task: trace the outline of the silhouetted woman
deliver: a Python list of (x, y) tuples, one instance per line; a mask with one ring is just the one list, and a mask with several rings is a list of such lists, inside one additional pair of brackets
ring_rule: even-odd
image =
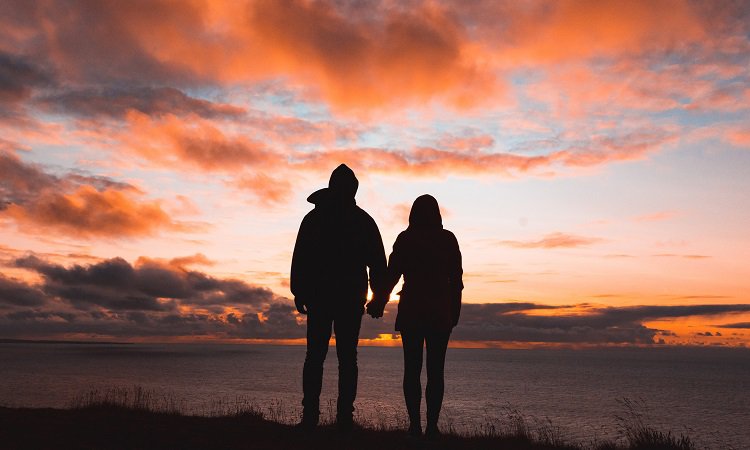
[(461, 293), (463, 289), (461, 255), (457, 241), (453, 233), (443, 228), (439, 207), (435, 198), (429, 195), (422, 195), (415, 200), (409, 216), (409, 227), (398, 236), (388, 263), (388, 292), (390, 292), (403, 274), (404, 278), (395, 327), (401, 334), (404, 353), (404, 369), (403, 388), (410, 421), (409, 433), (416, 436), (422, 433), (420, 408), (422, 392), (420, 378), (425, 344), (427, 351), (427, 383), (426, 390), (427, 420), (426, 435), (431, 436), (439, 434), (437, 425), (444, 393), (444, 365), (447, 346), (452, 329), (458, 322), (461, 306)]

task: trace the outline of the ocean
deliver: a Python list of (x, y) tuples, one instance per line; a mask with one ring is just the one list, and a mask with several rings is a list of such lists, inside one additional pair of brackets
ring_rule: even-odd
[[(441, 426), (468, 431), (507, 420), (511, 414), (523, 414), (531, 424), (546, 424), (559, 428), (559, 432), (569, 439), (584, 443), (618, 438), (618, 418), (629, 414), (624, 399), (634, 402), (644, 421), (657, 429), (690, 436), (700, 447), (750, 449), (750, 349), (710, 348), (630, 348), (568, 349), (450, 349), (446, 360), (446, 389)], [(198, 413), (209, 413), (213, 405), (246, 399), (293, 422), (299, 415), (301, 396), (301, 374), (305, 348), (300, 346), (217, 344), (141, 344), (121, 345), (99, 344), (0, 344), (0, 404), (5, 406), (66, 407), (87, 391), (136, 386), (170, 396), (186, 409)], [(359, 418), (381, 423), (404, 424), (406, 414), (401, 390), (402, 358), (401, 348), (359, 347), (359, 392), (355, 406)], [(324, 411), (333, 407), (336, 395), (336, 354), (332, 346), (326, 364), (322, 403)]]

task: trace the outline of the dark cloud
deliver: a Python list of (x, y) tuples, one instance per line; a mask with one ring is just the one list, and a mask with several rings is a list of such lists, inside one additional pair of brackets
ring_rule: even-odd
[(478, 305), (467, 304), (463, 306), (460, 326), (456, 328), (453, 335), (456, 339), (469, 340), (569, 343), (593, 343), (597, 344), (614, 343), (631, 343), (635, 344), (652, 343), (656, 330), (649, 329), (638, 322), (616, 317), (612, 312), (604, 313), (599, 312), (555, 315), (532, 315), (520, 313), (512, 310), (506, 311), (507, 306), (503, 305), (496, 307), (492, 304)]
[(0, 180), (0, 209), (4, 209), (3, 205), (7, 205), (11, 203), (24, 203), (31, 200), (36, 195), (40, 192), (55, 187), (62, 182), (59, 178), (51, 174), (45, 172), (37, 165), (24, 163), (17, 156), (10, 152), (4, 151), (0, 151), (0, 173), (2, 173)]
[(276, 298), (270, 290), (250, 285), (239, 280), (214, 278), (201, 272), (188, 270), (141, 257), (134, 266), (121, 258), (113, 258), (86, 266), (76, 265), (68, 267), (47, 262), (33, 255), (14, 260), (16, 267), (32, 270), (43, 277), (44, 282), (41, 288), (47, 295), (64, 301), (78, 309), (104, 308), (108, 310), (134, 311), (166, 311), (175, 310), (178, 304), (208, 307), (213, 306), (259, 305), (271, 302)]
[(21, 120), (25, 115), (22, 103), (30, 98), (35, 88), (50, 86), (53, 82), (53, 78), (48, 70), (44, 69), (31, 60), (22, 56), (6, 53), (0, 50), (0, 120)]
[(24, 99), (30, 96), (32, 87), (45, 86), (52, 84), (52, 76), (46, 71), (28, 59), (18, 55), (0, 52), (0, 103), (12, 102)]
[(214, 314), (138, 311), (98, 314), (90, 311), (62, 312), (45, 312), (23, 311), (4, 315), (0, 314), (0, 326), (5, 336), (21, 336), (25, 337), (46, 336), (58, 336), (67, 334), (86, 335), (101, 337), (116, 337), (122, 339), (137, 337), (156, 337), (160, 338), (183, 337), (204, 337), (250, 339), (284, 339), (301, 338), (305, 336), (305, 326), (296, 322), (292, 311), (294, 307), (290, 304), (265, 307), (268, 311), (262, 320), (256, 313), (239, 314), (231, 314), (224, 318)]
[(305, 324), (296, 322), (295, 309), (291, 302), (273, 303), (265, 310), (257, 314), (244, 314), (241, 318), (233, 317), (231, 321), (227, 320), (233, 326), (228, 330), (232, 337), (247, 338), (274, 339), (284, 339), (301, 338), (305, 336), (306, 332)]
[(118, 181), (108, 177), (91, 175), (83, 173), (70, 172), (63, 177), (67, 182), (76, 185), (88, 185), (93, 187), (98, 191), (103, 191), (108, 189), (112, 189), (122, 191), (137, 193), (141, 192), (134, 186), (128, 183)]
[(724, 328), (748, 329), (750, 329), (750, 322), (740, 322), (738, 323), (731, 323), (727, 324), (717, 325), (717, 327)]
[(0, 25), (8, 30), (25, 30), (32, 35), (18, 38), (11, 33), (5, 37), (10, 42), (16, 41), (15, 47), (35, 55), (40, 59), (54, 61), (59, 72), (68, 80), (75, 82), (105, 83), (114, 81), (129, 83), (142, 80), (180, 80), (184, 82), (195, 80), (195, 76), (181, 64), (170, 62), (159, 56), (157, 49), (148, 46), (158, 40), (157, 36), (147, 34), (162, 31), (177, 33), (185, 39), (192, 35), (195, 39), (203, 35), (205, 27), (193, 4), (175, 5), (166, 1), (148, 2), (139, 0), (123, 3), (112, 1), (92, 2), (85, 0), (73, 0), (53, 3), (16, 1), (3, 1), (0, 7)]
[(45, 303), (45, 293), (33, 286), (27, 284), (21, 281), (9, 278), (0, 273), (0, 309), (9, 306), (22, 306), (31, 307), (40, 306)]
[(744, 304), (714, 305), (658, 306), (612, 307), (606, 308), (584, 307), (581, 312), (549, 315), (525, 314), (519, 311), (536, 309), (547, 306), (530, 304), (514, 310), (506, 309), (517, 304), (464, 304), (462, 311), (461, 322), (452, 335), (457, 339), (470, 340), (486, 340), (532, 342), (588, 343), (622, 343), (645, 344), (653, 343), (655, 335), (667, 335), (670, 331), (647, 328), (642, 322), (651, 320), (692, 316), (711, 316), (750, 311), (750, 305)]
[[(658, 336), (675, 336), (673, 331), (648, 328), (642, 323), (649, 320), (695, 316), (712, 316), (750, 311), (750, 305), (742, 304), (671, 306), (642, 306), (601, 308), (586, 304), (574, 305), (575, 312), (565, 311), (572, 306), (555, 306), (531, 303), (513, 303), (463, 304), (460, 323), (454, 330), (451, 338), (469, 341), (499, 341), (559, 343), (612, 344), (651, 344), (658, 341)], [(372, 338), (382, 333), (393, 333), (397, 305), (389, 303), (382, 321), (363, 320), (361, 337)], [(542, 315), (543, 310), (557, 310), (553, 315)]]
[(242, 108), (226, 104), (220, 104), (201, 99), (190, 97), (180, 90), (172, 87), (138, 87), (126, 88), (120, 87), (107, 89), (92, 89), (62, 92), (41, 98), (37, 101), (42, 107), (53, 112), (66, 113), (88, 118), (97, 118), (102, 116), (120, 119), (124, 117), (128, 111), (135, 110), (148, 115), (158, 115), (169, 114), (182, 115), (195, 114), (208, 118), (240, 118), (247, 112)]
[(19, 321), (19, 322), (38, 319), (55, 320), (61, 320), (67, 322), (74, 322), (78, 314), (64, 311), (47, 311), (25, 310), (8, 313), (5, 318), (14, 321)]
[(615, 307), (599, 309), (606, 317), (621, 317), (631, 321), (696, 316), (713, 316), (741, 312), (746, 312), (750, 311), (750, 304), (718, 304), (714, 305), (699, 305), (649, 306)]
[[(33, 272), (41, 277), (41, 284), (34, 285), (6, 277), (0, 278), (0, 304), (7, 313), (0, 315), (0, 326), (10, 336), (47, 336), (70, 333), (117, 337), (170, 337), (203, 336), (222, 338), (286, 339), (305, 337), (305, 319), (298, 315), (290, 300), (276, 295), (268, 289), (235, 279), (217, 277), (185, 267), (187, 263), (206, 259), (200, 256), (163, 260), (140, 258), (133, 264), (121, 258), (113, 258), (86, 265), (62, 266), (31, 254), (14, 260), (15, 267)], [(651, 320), (696, 316), (719, 316), (750, 311), (750, 304), (609, 307), (600, 307), (586, 303), (557, 306), (533, 303), (507, 302), (508, 303), (464, 304), (460, 324), (452, 333), (455, 340), (588, 344), (654, 344), (664, 336), (674, 336), (673, 331), (649, 328), (644, 323)], [(361, 337), (370, 340), (381, 334), (395, 333), (394, 325), (398, 304), (390, 303), (380, 321), (363, 317)], [(724, 328), (749, 328), (747, 323), (720, 325)]]

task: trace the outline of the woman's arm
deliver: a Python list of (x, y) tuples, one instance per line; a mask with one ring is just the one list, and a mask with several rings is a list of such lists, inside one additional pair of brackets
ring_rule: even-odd
[(448, 231), (450, 238), (449, 281), (449, 289), (451, 297), (451, 309), (453, 326), (457, 325), (459, 320), (461, 309), (463, 284), (462, 277), (463, 272), (462, 267), (462, 258), (458, 242), (454, 234)]
[(393, 246), (393, 250), (389, 257), (388, 263), (386, 281), (387, 279), (387, 292), (390, 294), (404, 272), (404, 243), (403, 232), (397, 238)]

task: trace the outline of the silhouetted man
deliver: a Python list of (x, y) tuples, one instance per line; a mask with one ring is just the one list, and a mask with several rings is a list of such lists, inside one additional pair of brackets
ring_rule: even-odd
[(370, 285), (375, 297), (382, 301), (384, 294), (386, 261), (383, 243), (376, 223), (366, 212), (357, 206), (354, 198), (358, 187), (358, 181), (351, 169), (342, 163), (332, 172), (328, 186), (311, 194), (307, 200), (316, 206), (303, 220), (296, 240), (291, 269), (291, 290), (295, 297), (296, 308), (302, 314), (307, 314), (307, 349), (303, 372), (303, 415), (300, 427), (311, 429), (317, 425), (319, 417), (319, 399), (322, 385), (323, 367), (332, 330), (335, 332), (339, 374), (338, 384), (337, 425), (342, 430), (351, 430), (357, 385), (357, 345), (368, 288), (368, 267)]

